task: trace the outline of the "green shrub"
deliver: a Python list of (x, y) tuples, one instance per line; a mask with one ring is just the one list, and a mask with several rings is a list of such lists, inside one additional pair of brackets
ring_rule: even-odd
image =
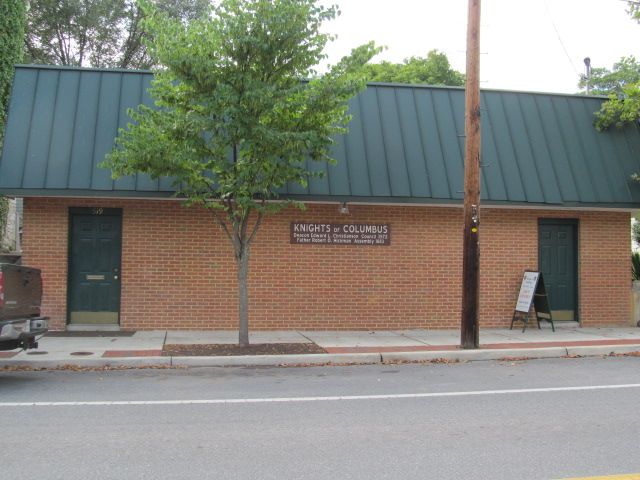
[(631, 257), (632, 265), (632, 280), (640, 280), (640, 252), (634, 252), (636, 253), (632, 253)]
[(633, 222), (632, 227), (632, 240), (638, 245), (640, 245), (640, 221), (637, 220)]

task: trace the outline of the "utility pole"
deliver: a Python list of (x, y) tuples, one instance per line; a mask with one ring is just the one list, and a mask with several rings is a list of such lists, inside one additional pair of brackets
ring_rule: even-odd
[(590, 96), (590, 90), (591, 90), (590, 86), (591, 80), (591, 61), (590, 57), (586, 57), (585, 59), (584, 57), (584, 62), (586, 69), (586, 94)]
[(461, 349), (475, 349), (479, 347), (479, 253), (480, 177), (480, 101), (479, 79), (480, 37), (480, 0), (468, 0), (468, 18), (466, 64), (465, 113), (465, 125), (464, 208), (463, 269), (461, 328)]

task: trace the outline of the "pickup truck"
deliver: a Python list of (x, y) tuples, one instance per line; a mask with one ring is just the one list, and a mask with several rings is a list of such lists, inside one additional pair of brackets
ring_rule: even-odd
[(42, 294), (42, 283), (40, 270), (33, 268), (9, 264), (0, 264), (0, 350), (11, 350), (19, 348), (23, 349), (38, 348), (37, 337), (43, 335), (48, 330), (48, 318), (40, 316), (40, 309)]

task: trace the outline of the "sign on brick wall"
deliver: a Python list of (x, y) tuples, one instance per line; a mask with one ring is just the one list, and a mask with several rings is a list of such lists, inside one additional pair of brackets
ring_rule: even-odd
[(295, 244), (323, 244), (358, 245), (371, 246), (380, 245), (390, 245), (390, 226), (387, 224), (340, 224), (291, 222), (290, 227), (290, 243)]

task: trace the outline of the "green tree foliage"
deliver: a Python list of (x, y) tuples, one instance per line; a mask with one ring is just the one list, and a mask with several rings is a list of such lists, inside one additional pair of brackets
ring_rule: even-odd
[[(634, 56), (622, 57), (619, 62), (615, 63), (612, 70), (605, 68), (592, 68), (590, 82), (590, 93), (594, 95), (611, 95), (609, 94), (623, 95), (625, 86), (634, 84), (640, 82), (640, 64)], [(587, 78), (585, 74), (581, 74), (580, 79), (579, 86), (582, 90), (586, 90), (587, 82)]]
[[(153, 63), (143, 41), (146, 34), (142, 27), (144, 14), (136, 0), (31, 0), (28, 15), (28, 27), (25, 42), (27, 55), (32, 63), (81, 66), (130, 68), (146, 69), (151, 67)], [(209, 0), (152, 0), (152, 4), (159, 10), (176, 19), (186, 21), (199, 17), (207, 11)]]
[(368, 81), (378, 82), (418, 84), (455, 86), (464, 86), (465, 82), (465, 75), (451, 68), (449, 61), (445, 53), (439, 52), (435, 50), (428, 51), (427, 58), (419, 57), (411, 57), (406, 59), (401, 63), (393, 63), (385, 61), (380, 63), (366, 65), (365, 70)]
[[(596, 113), (596, 128), (603, 130), (608, 128), (613, 125), (620, 127), (626, 124), (640, 120), (640, 78), (634, 81), (630, 81), (621, 86), (620, 90), (610, 94), (609, 101), (605, 102), (600, 111)], [(636, 1), (628, 1), (630, 16), (640, 23), (640, 2)], [(633, 57), (626, 57), (634, 61), (628, 65), (637, 67), (637, 63)], [(639, 181), (640, 179), (637, 175), (633, 177)]]
[(604, 130), (613, 125), (620, 127), (627, 123), (631, 123), (640, 119), (640, 83), (625, 85), (622, 89), (622, 93), (618, 95), (611, 94), (608, 101), (603, 104), (600, 111), (596, 113), (596, 127), (600, 130)]
[(640, 23), (640, 1), (634, 0), (630, 0), (628, 3), (629, 9), (629, 13), (633, 19), (634, 19)]
[[(23, 42), (26, 21), (25, 16), (26, 5), (24, 0), (3, 0), (0, 4), (0, 151), (1, 151), (7, 105), (14, 73), (14, 64), (21, 62), (23, 50)], [(0, 195), (0, 244), (3, 237), (8, 209), (8, 200)]]
[(639, 246), (640, 246), (640, 221), (636, 220), (635, 219), (632, 223), (631, 235), (633, 243), (634, 243)]
[(0, 145), (9, 94), (14, 73), (14, 64), (20, 62), (22, 58), (23, 48), (23, 41), (25, 29), (25, 0), (3, 0), (0, 4)]
[(632, 279), (633, 281), (637, 281), (640, 280), (640, 252), (635, 252), (631, 254), (631, 261), (632, 265), (631, 269)]
[(314, 67), (324, 58), (323, 49), (331, 37), (321, 31), (322, 23), (337, 16), (337, 6), (323, 7), (315, 0), (221, 0), (208, 17), (185, 24), (145, 6), (149, 14), (145, 24), (151, 33), (150, 47), (162, 68), (156, 72), (150, 93), (158, 108), (139, 107), (129, 112), (135, 123), (120, 131), (116, 146), (102, 166), (111, 168), (115, 177), (143, 172), (154, 178), (173, 176), (178, 194), (186, 199), (188, 205), (200, 205), (208, 209), (232, 245), (236, 262), (239, 293), (239, 344), (248, 346), (248, 275), (250, 247), (264, 216), (287, 207), (291, 202), (278, 201), (277, 189), (290, 182), (306, 185), (309, 178), (318, 174), (308, 168), (307, 161), (334, 162), (328, 155), (333, 135), (345, 132), (348, 121), (347, 101), (366, 85), (362, 67), (378, 51), (372, 43), (359, 47), (324, 74), (303, 82), (301, 78), (312, 76)]

